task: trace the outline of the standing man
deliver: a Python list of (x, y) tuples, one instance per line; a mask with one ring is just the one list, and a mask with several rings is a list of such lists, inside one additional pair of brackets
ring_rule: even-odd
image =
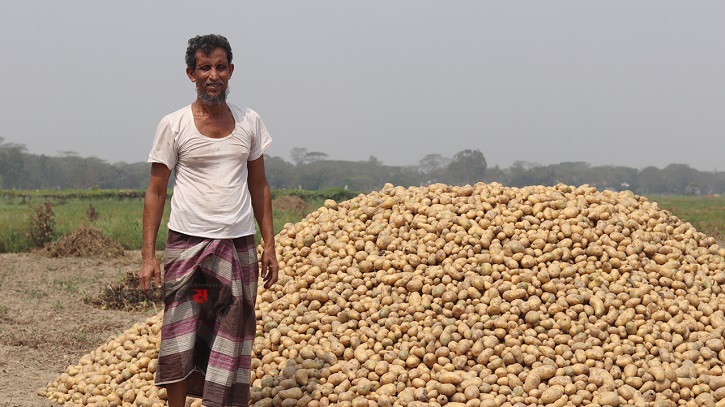
[(251, 351), (256, 329), (255, 306), (259, 269), (254, 240), (256, 219), (261, 231), (263, 242), (261, 273), (266, 288), (270, 288), (277, 280), (279, 268), (275, 252), (270, 189), (266, 180), (263, 155), (272, 140), (257, 112), (226, 103), (228, 84), (234, 70), (231, 46), (225, 37), (212, 34), (190, 38), (186, 52), (187, 76), (196, 85), (197, 97), (193, 103), (163, 118), (158, 126), (148, 161), (152, 163), (150, 178), (144, 205), (142, 261), (140, 288), (148, 292), (152, 280), (160, 286), (160, 267), (155, 255), (156, 239), (163, 213), (170, 172), (175, 170), (175, 184), (168, 225), (169, 233), (166, 245), (164, 283), (165, 308), (155, 385), (166, 387), (169, 407), (184, 407), (187, 394), (203, 398), (204, 407), (248, 406), (251, 375)]

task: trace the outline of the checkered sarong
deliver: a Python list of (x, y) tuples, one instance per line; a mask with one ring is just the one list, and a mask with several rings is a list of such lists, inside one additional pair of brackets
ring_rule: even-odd
[(253, 236), (224, 240), (208, 239), (190, 236), (170, 230), (166, 248), (164, 283), (165, 307), (155, 384), (161, 386), (187, 379), (189, 395), (202, 397), (204, 407), (248, 406), (251, 371), (251, 352), (256, 330), (255, 307), (259, 269)]

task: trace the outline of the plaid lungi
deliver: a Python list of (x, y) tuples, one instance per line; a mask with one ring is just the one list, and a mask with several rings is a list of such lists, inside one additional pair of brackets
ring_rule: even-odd
[(256, 330), (255, 306), (259, 268), (253, 236), (222, 240), (194, 237), (169, 230), (165, 256), (164, 290), (165, 307), (155, 384), (161, 386), (187, 379), (189, 395), (203, 398), (203, 406), (208, 407), (248, 406), (251, 371), (251, 352)]

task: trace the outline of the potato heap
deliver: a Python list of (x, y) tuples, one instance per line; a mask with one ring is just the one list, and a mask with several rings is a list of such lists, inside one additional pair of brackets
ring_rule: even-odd
[(112, 337), (104, 344), (81, 358), (78, 364), (70, 367), (45, 389), (38, 390), (38, 394), (61, 404), (72, 406), (96, 406), (111, 407), (129, 405), (148, 407), (165, 407), (166, 390), (154, 387), (153, 380), (158, 361), (158, 350), (163, 313), (147, 319), (144, 323), (138, 323), (117, 337)]
[[(252, 404), (256, 406), (446, 406), (453, 407), (562, 405), (725, 406), (725, 344), (725, 300), (721, 284), (725, 283), (725, 252), (710, 238), (641, 197), (582, 186), (508, 188), (496, 183), (457, 187), (439, 184), (418, 188), (386, 186), (380, 191), (339, 203), (330, 200), (297, 224), (287, 224), (277, 236), (277, 255), (281, 266), (279, 283), (270, 290), (259, 288), (257, 338), (254, 344)], [(152, 379), (160, 321), (157, 317), (137, 326), (100, 347), (62, 375), (46, 391), (49, 398), (74, 405), (164, 405), (165, 394), (153, 386)]]
[(281, 267), (279, 287), (260, 291), (258, 319), (262, 338), (255, 343), (253, 405), (257, 406), (429, 406), (622, 405), (725, 405), (724, 347), (725, 307), (722, 286), (725, 281), (725, 253), (714, 241), (642, 197), (581, 186), (508, 188), (495, 184), (455, 187), (437, 184), (424, 188), (385, 187), (380, 191), (341, 203), (330, 201), (297, 224), (287, 224), (277, 237)]

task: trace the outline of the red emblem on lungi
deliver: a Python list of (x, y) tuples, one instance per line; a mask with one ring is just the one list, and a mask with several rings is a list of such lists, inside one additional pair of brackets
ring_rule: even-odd
[(195, 289), (194, 292), (193, 300), (198, 303), (201, 304), (207, 301), (208, 299), (208, 293), (207, 289)]

